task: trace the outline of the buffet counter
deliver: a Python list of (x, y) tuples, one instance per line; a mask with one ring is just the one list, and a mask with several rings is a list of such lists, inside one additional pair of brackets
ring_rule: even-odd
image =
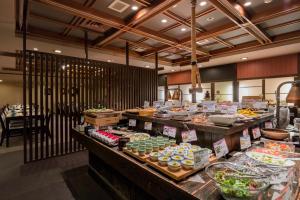
[[(179, 182), (173, 181), (152, 168), (148, 165), (144, 164), (122, 152), (115, 147), (109, 147), (88, 136), (76, 129), (72, 129), (72, 136), (88, 149), (89, 153), (89, 174), (97, 181), (102, 184), (105, 183), (105, 185), (117, 199), (197, 199), (210, 199), (214, 200), (222, 198), (213, 181), (203, 170), (189, 178)], [(296, 199), (298, 192), (298, 182), (296, 182), (291, 188), (291, 199)], [(296, 166), (297, 171), (296, 176), (299, 177), (299, 160)], [(270, 199), (272, 199), (272, 193), (270, 193)], [(234, 156), (229, 160), (234, 160)]]
[(197, 144), (202, 147), (206, 147), (212, 149), (213, 143), (223, 138), (225, 138), (229, 151), (239, 150), (241, 133), (246, 129), (251, 129), (257, 127), (264, 128), (264, 122), (270, 121), (274, 118), (274, 114), (265, 114), (255, 119), (242, 123), (236, 123), (231, 126), (226, 127), (222, 126), (218, 126), (210, 124), (197, 124), (190, 122), (185, 122), (167, 119), (159, 118), (155, 117), (141, 116), (135, 114), (123, 113), (123, 116), (129, 119), (136, 119), (136, 126), (131, 128), (137, 131), (141, 131), (145, 132), (144, 127), (144, 122), (152, 122), (152, 131), (162, 133), (165, 125), (177, 128), (176, 139), (178, 141), (182, 141), (181, 132), (188, 129), (192, 130), (192, 129), (196, 130), (197, 136), (197, 141), (192, 144)]

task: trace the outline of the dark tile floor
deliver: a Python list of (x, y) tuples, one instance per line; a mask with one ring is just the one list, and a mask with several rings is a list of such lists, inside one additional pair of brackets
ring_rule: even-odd
[(0, 156), (0, 199), (3, 200), (50, 200), (66, 200), (73, 199), (84, 200), (86, 199), (91, 200), (98, 199), (108, 200), (112, 199), (107, 191), (101, 188), (87, 173), (88, 156), (86, 151), (40, 161), (23, 165), (23, 151), (13, 151), (15, 152), (1, 153)]

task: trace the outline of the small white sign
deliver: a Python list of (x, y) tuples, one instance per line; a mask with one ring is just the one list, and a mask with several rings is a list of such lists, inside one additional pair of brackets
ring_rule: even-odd
[(214, 143), (213, 144), (214, 149), (216, 156), (216, 158), (220, 158), (224, 156), (229, 152), (225, 139), (224, 138)]
[(189, 110), (190, 112), (194, 112), (198, 110), (198, 108), (196, 104), (191, 105), (189, 106)]
[(237, 107), (238, 109), (237, 105), (230, 105), (232, 106), (228, 106), (227, 111), (228, 114), (236, 114), (237, 112)]
[(162, 103), (159, 101), (154, 101), (153, 103), (153, 107), (156, 108), (157, 108), (161, 107)]
[(172, 101), (166, 101), (165, 104), (165, 106), (170, 107), (172, 107), (173, 104)]
[(144, 129), (147, 130), (152, 130), (152, 122), (145, 122), (144, 125)]
[(252, 134), (254, 139), (256, 139), (262, 136), (261, 135), (260, 129), (261, 128), (257, 127), (253, 129), (252, 130)]
[(150, 106), (150, 102), (148, 101), (144, 101), (144, 108), (149, 108)]
[(243, 135), (244, 137), (249, 136), (249, 133), (248, 129), (244, 129), (243, 131)]
[(195, 130), (189, 130), (187, 131), (183, 131), (181, 134), (183, 143), (184, 142), (188, 142), (197, 141), (197, 137), (196, 132)]
[(250, 147), (251, 147), (251, 140), (249, 134), (248, 136), (244, 136), (240, 137), (240, 146), (241, 150), (246, 149)]
[(131, 127), (135, 127), (136, 125), (136, 119), (129, 119), (129, 126)]
[(215, 112), (216, 110), (216, 102), (214, 101), (203, 101), (202, 104), (203, 108), (203, 112)]
[(272, 122), (265, 122), (265, 128), (272, 129), (273, 127), (273, 126)]
[(165, 135), (169, 137), (175, 138), (176, 137), (176, 133), (177, 129), (175, 127), (165, 126), (164, 125), (163, 131), (163, 135)]

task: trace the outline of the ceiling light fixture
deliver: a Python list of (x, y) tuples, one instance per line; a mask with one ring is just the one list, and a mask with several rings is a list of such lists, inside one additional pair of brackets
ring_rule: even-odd
[(181, 28), (181, 31), (184, 32), (186, 31), (186, 28)]
[(130, 8), (135, 11), (138, 10), (138, 6), (134, 5)]
[(244, 6), (247, 7), (251, 5), (253, 3), (250, 1), (248, 1), (244, 3)]
[(242, 60), (247, 60), (248, 58), (247, 57), (243, 57), (243, 58), (240, 59)]
[(163, 19), (162, 18), (161, 23), (167, 23), (167, 19)]
[(151, 67), (148, 65), (144, 67), (149, 68)]
[(271, 3), (273, 0), (264, 0), (264, 3), (267, 4)]
[(202, 7), (207, 5), (207, 2), (205, 1), (201, 1), (199, 5)]
[(34, 51), (38, 51), (38, 48), (34, 47), (33, 49)]
[(176, 4), (171, 7), (175, 8), (177, 7), (177, 4)]
[(57, 49), (58, 50), (54, 50), (54, 52), (59, 54), (63, 52), (62, 51)]
[(62, 65), (62, 70), (65, 70), (66, 66), (64, 65)]
[(173, 69), (170, 71), (174, 72), (176, 70)]
[(3, 82), (3, 80), (0, 80), (0, 82)]
[(213, 21), (215, 18), (213, 17), (209, 17), (205, 20), (209, 21)]
[(110, 60), (107, 60), (107, 62), (111, 62), (113, 60), (108, 59)]
[(204, 40), (199, 41), (195, 42), (199, 45), (202, 45), (208, 43), (210, 41), (206, 39)]

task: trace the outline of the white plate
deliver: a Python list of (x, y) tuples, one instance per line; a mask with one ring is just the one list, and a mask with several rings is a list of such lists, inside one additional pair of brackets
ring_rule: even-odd
[[(251, 158), (259, 162), (263, 163), (267, 165), (279, 166), (286, 167), (291, 167), (295, 165), (295, 164), (296, 163), (291, 160), (283, 158), (276, 156), (263, 153), (258, 152), (254, 152), (248, 151), (250, 152), (246, 152), (246, 155)], [(273, 160), (272, 163), (269, 163), (261, 159), (265, 156), (266, 156), (270, 157)], [(282, 162), (283, 163), (278, 163), (278, 162)]]

